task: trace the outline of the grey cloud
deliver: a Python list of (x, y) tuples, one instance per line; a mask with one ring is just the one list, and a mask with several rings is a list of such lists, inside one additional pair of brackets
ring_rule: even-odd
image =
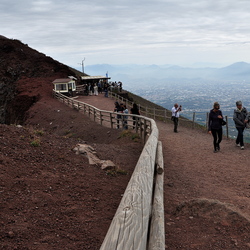
[[(143, 56), (154, 55), (158, 58), (165, 54), (180, 50), (181, 45), (183, 54), (189, 55), (192, 47), (192, 53), (202, 50), (206, 51), (207, 47), (216, 49), (220, 46), (229, 46), (241, 45), (248, 46), (249, 29), (248, 22), (250, 15), (247, 11), (250, 3), (243, 0), (234, 1), (230, 0), (213, 0), (209, 1), (205, 0), (158, 0), (154, 1), (148, 0), (144, 1), (124, 0), (119, 1), (109, 0), (105, 1), (97, 0), (88, 1), (84, 0), (73, 0), (69, 3), (64, 0), (26, 0), (18, 2), (2, 0), (0, 4), (0, 18), (2, 35), (12, 38), (17, 38), (37, 49), (52, 56), (61, 61), (71, 59), (73, 64), (73, 55), (78, 61), (83, 54), (99, 60), (101, 54), (107, 60), (112, 60), (120, 55), (123, 60), (127, 60), (134, 54), (143, 61)], [(159, 53), (158, 57), (155, 53)]]

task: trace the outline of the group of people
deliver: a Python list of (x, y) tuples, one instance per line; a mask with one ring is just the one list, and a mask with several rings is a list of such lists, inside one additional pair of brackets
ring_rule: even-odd
[[(208, 122), (208, 133), (212, 135), (213, 139), (214, 153), (216, 153), (220, 151), (220, 144), (222, 140), (223, 131), (222, 126), (226, 124), (225, 120), (224, 122), (222, 111), (220, 109), (220, 105), (218, 102), (214, 102), (213, 109), (210, 110)], [(244, 131), (248, 124), (250, 120), (250, 113), (248, 113), (247, 109), (243, 106), (241, 101), (237, 101), (236, 104), (236, 108), (234, 111), (233, 118), (238, 134), (236, 140), (236, 146), (241, 148), (241, 150), (244, 150), (244, 142), (243, 135)], [(178, 121), (182, 107), (180, 106), (176, 103), (172, 109), (172, 118), (171, 118), (174, 123), (174, 132), (176, 132), (177, 134)]]
[[(113, 104), (115, 104), (114, 112), (118, 113), (117, 114), (117, 129), (121, 128), (120, 127), (120, 120), (122, 124), (122, 126), (124, 129), (128, 129), (128, 116), (124, 115), (121, 115), (121, 113), (128, 114), (129, 112), (126, 106), (122, 103), (119, 104), (117, 101)], [(133, 106), (130, 111), (131, 114), (140, 115), (139, 109), (136, 103), (134, 103)], [(138, 118), (135, 116), (133, 116), (133, 129), (135, 128), (136, 124), (137, 121), (138, 123)]]
[(106, 91), (107, 93), (110, 86), (109, 84), (101, 80), (97, 83), (87, 83), (83, 84), (84, 89), (83, 91), (86, 96), (90, 96), (95, 95), (96, 97), (99, 93), (103, 93), (103, 91), (106, 95)]
[[(220, 143), (222, 140), (222, 129), (223, 123), (226, 124), (223, 121), (223, 116), (218, 102), (215, 102), (212, 110), (210, 111), (209, 116), (209, 126), (208, 131), (213, 135), (214, 141), (213, 140), (214, 147), (214, 151), (215, 153), (219, 151), (220, 151)], [(241, 150), (244, 150), (244, 144), (243, 133), (248, 123), (249, 123), (250, 115), (247, 111), (247, 109), (243, 106), (241, 101), (237, 101), (236, 104), (236, 108), (234, 111), (233, 119), (238, 133), (236, 140), (236, 146), (241, 148)]]
[(120, 92), (122, 92), (122, 82), (121, 81), (115, 82), (117, 81), (113, 82), (109, 82), (110, 86), (112, 89), (116, 89)]
[(122, 92), (122, 83), (120, 80), (117, 84), (117, 82), (107, 82), (103, 80), (99, 80), (98, 82), (86, 83), (83, 84), (84, 89), (83, 91), (86, 96), (90, 96), (95, 95), (96, 97), (99, 93), (103, 93), (104, 91), (104, 96), (107, 97), (108, 97), (108, 92), (113, 90), (116, 89), (120, 92)]

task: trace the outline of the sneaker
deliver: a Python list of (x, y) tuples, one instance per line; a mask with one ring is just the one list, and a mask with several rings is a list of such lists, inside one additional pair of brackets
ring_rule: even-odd
[(238, 145), (236, 142), (236, 146), (239, 147), (240, 147), (240, 146), (239, 142)]
[(244, 146), (241, 146), (241, 150), (244, 150)]
[(217, 153), (219, 151), (216, 149), (212, 152)]

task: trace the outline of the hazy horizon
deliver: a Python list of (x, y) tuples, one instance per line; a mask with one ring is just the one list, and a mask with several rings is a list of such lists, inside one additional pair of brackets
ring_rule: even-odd
[(83, 61), (87, 66), (99, 63), (118, 64), (171, 64), (185, 66), (194, 65), (198, 62), (211, 63), (215, 62), (219, 65), (229, 65), (235, 62), (248, 61), (250, 57), (250, 44), (249, 40), (250, 32), (248, 21), (250, 17), (250, 2), (244, 0), (212, 1), (203, 0), (197, 1), (176, 0), (134, 1), (130, 0), (124, 1), (108, 1), (104, 3), (99, 0), (85, 1), (73, 0), (69, 3), (65, 0), (41, 0), (37, 1), (29, 0), (18, 1), (14, 0), (1, 0), (0, 5), (1, 35), (8, 38), (17, 39), (37, 50), (67, 65), (77, 68)]

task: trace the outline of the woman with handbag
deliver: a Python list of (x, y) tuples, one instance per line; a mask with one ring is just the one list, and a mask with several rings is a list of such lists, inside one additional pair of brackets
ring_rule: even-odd
[(220, 111), (220, 106), (218, 102), (215, 102), (211, 111), (210, 109), (208, 124), (208, 132), (213, 135), (214, 154), (215, 152), (216, 154), (219, 150), (220, 152), (220, 144), (222, 140), (222, 133), (223, 135), (222, 125), (223, 121), (225, 123), (223, 120), (223, 116), (221, 110)]

